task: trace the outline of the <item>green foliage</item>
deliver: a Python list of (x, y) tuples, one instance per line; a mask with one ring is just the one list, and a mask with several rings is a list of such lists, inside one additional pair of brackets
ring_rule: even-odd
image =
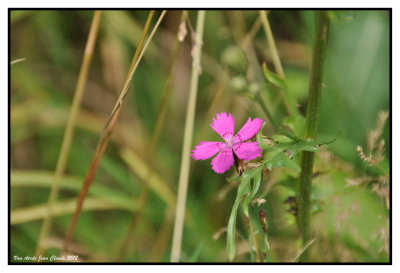
[[(289, 197), (297, 196), (300, 170), (300, 155), (302, 151), (316, 152), (312, 184), (311, 204), (313, 233), (317, 239), (310, 249), (312, 262), (388, 262), (390, 257), (389, 214), (385, 194), (390, 194), (390, 177), (378, 181), (390, 171), (390, 124), (383, 127), (382, 138), (385, 143), (385, 155), (379, 166), (368, 166), (356, 150), (357, 145), (363, 146), (366, 156), (369, 131), (374, 128), (378, 111), (389, 109), (390, 37), (389, 11), (379, 10), (330, 11), (331, 25), (322, 91), (318, 138), (311, 142), (303, 141), (313, 36), (314, 20), (313, 11), (270, 10), (268, 18), (285, 74), (285, 80), (276, 75), (262, 25), (257, 29), (259, 11), (219, 10), (207, 12), (198, 97), (196, 108), (193, 141), (222, 141), (208, 125), (217, 112), (231, 112), (236, 118), (236, 132), (249, 117), (259, 117), (266, 120), (255, 139), (262, 150), (262, 157), (250, 162), (244, 162), (245, 172), (239, 177), (234, 168), (219, 176), (209, 168), (211, 159), (202, 161), (191, 160), (181, 262), (223, 262), (227, 260), (226, 249), (230, 260), (248, 262), (258, 254), (263, 262), (287, 262), (296, 257), (298, 236), (294, 204), (284, 203)], [(83, 262), (116, 262), (132, 219), (137, 213), (139, 199), (147, 182), (150, 187), (148, 199), (131, 245), (121, 259), (125, 262), (169, 262), (181, 151), (192, 58), (190, 52), (193, 44), (191, 28), (195, 26), (197, 11), (189, 11), (186, 39), (182, 43), (172, 75), (168, 79), (168, 67), (180, 13), (171, 9), (155, 35), (139, 66), (109, 145), (88, 195), (88, 199), (73, 236), (73, 250)], [(10, 255), (33, 255), (59, 152), (93, 12), (74, 10), (68, 11), (12, 10), (10, 16), (10, 59), (27, 59), (10, 67)], [(46, 254), (58, 255), (74, 208), (76, 199), (103, 127), (121, 89), (147, 16), (148, 10), (120, 11), (104, 11), (76, 131), (61, 188)], [(172, 86), (167, 105), (165, 124), (153, 164), (152, 179), (145, 179), (149, 165), (147, 156), (163, 89), (169, 80)], [(250, 242), (257, 251), (249, 254), (247, 233), (251, 234), (246, 222), (246, 214), (255, 237)], [(261, 209), (266, 211), (268, 233), (264, 231), (259, 215)], [(348, 180), (360, 181), (370, 177), (376, 180), (349, 186)], [(341, 135), (337, 140), (327, 146), (340, 129)]]
[(230, 215), (227, 230), (227, 247), (228, 257), (230, 261), (234, 261), (233, 260), (235, 256), (236, 246), (235, 240), (236, 224), (237, 212), (240, 204), (242, 200), (252, 189), (250, 182), (254, 178), (255, 172), (250, 170), (250, 174), (246, 174), (246, 172), (242, 174), (241, 182), (239, 185), (236, 198)]
[(266, 63), (263, 63), (263, 69), (264, 75), (267, 81), (272, 84), (284, 90), (287, 90), (287, 86), (286, 81), (277, 75), (267, 69)]

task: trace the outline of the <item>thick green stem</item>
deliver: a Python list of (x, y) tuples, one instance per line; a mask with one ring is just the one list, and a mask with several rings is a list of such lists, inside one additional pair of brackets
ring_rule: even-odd
[[(308, 97), (307, 108), (305, 134), (305, 140), (308, 141), (314, 140), (317, 134), (317, 129), (320, 105), (321, 91), (326, 50), (328, 38), (329, 26), (328, 12), (325, 10), (315, 12), (315, 33), (313, 51), (311, 72)], [(310, 216), (310, 198), (312, 183), (312, 177), (314, 158), (314, 152), (303, 151), (301, 161), (301, 166), (302, 170), (300, 178), (300, 189), (298, 201), (298, 224), (303, 246), (310, 240), (310, 232), (309, 228)], [(308, 261), (308, 249), (300, 256), (300, 261)]]

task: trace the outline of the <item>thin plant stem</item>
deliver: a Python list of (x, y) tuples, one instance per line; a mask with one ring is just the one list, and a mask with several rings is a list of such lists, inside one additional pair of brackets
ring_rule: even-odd
[[(271, 55), (273, 64), (278, 75), (280, 77), (285, 80), (285, 76), (280, 59), (279, 54), (277, 50), (274, 38), (268, 19), (267, 14), (265, 10), (260, 10), (259, 12), (264, 30)], [(287, 97), (284, 91), (283, 92), (282, 88), (280, 93), (284, 100), (285, 107), (288, 114), (291, 115), (291, 110), (289, 102)]]
[[(311, 73), (310, 78), (306, 117), (305, 134), (305, 140), (310, 141), (315, 139), (317, 134), (318, 121), (320, 106), (321, 92), (326, 50), (328, 40), (329, 24), (328, 12), (325, 10), (315, 12), (315, 32), (313, 49)], [(297, 219), (300, 233), (302, 240), (303, 246), (310, 240), (310, 232), (309, 228), (310, 224), (310, 197), (312, 185), (312, 179), (314, 158), (315, 152), (302, 151), (301, 163), (300, 188), (298, 203), (298, 215)], [(308, 261), (308, 249), (306, 249), (298, 261)]]
[(259, 103), (264, 112), (269, 119), (274, 128), (281, 133), (291, 139), (295, 141), (301, 141), (302, 139), (288, 132), (277, 123), (270, 112), (265, 104), (263, 98), (262, 100), (261, 94), (257, 93), (255, 98)]
[(59, 193), (60, 181), (65, 171), (66, 166), (74, 133), (76, 123), (85, 88), (90, 66), (97, 38), (97, 35), (100, 23), (101, 11), (95, 11), (92, 21), (85, 49), (78, 79), (70, 112), (62, 142), (61, 149), (57, 162), (54, 179), (50, 192), (45, 216), (41, 226), (35, 254), (37, 256), (41, 255), (45, 250), (41, 243), (46, 239), (51, 228), (51, 222), (52, 208), (55, 202), (58, 198)]
[(253, 41), (255, 36), (259, 30), (261, 26), (261, 21), (259, 16), (253, 25), (250, 30), (245, 36), (241, 43), (241, 47), (243, 48), (247, 48), (252, 41)]
[(190, 83), (188, 107), (186, 117), (183, 142), (183, 146), (179, 179), (178, 190), (177, 203), (172, 243), (171, 258), (171, 262), (178, 262), (180, 257), (184, 220), (184, 216), (186, 204), (186, 199), (188, 183), (190, 164), (190, 153), (192, 141), (195, 113), (196, 101), (198, 85), (198, 80), (200, 72), (201, 50), (203, 42), (203, 34), (205, 19), (205, 10), (200, 10), (197, 17), (195, 41), (194, 48), (194, 55), (192, 65), (192, 70)]
[(284, 79), (285, 77), (284, 70), (283, 70), (279, 55), (276, 46), (275, 42), (270, 25), (268, 20), (266, 11), (264, 10), (260, 10), (259, 12), (266, 37), (268, 45), (269, 45), (271, 55), (274, 66), (278, 76)]
[(311, 240), (300, 249), (296, 255), (290, 262), (293, 263), (297, 261), (299, 259), (306, 249), (310, 247), (316, 240), (316, 238), (315, 238)]
[[(172, 78), (174, 70), (174, 66), (176, 62), (179, 50), (181, 44), (177, 35), (174, 47), (172, 52), (171, 57), (167, 70), (167, 79), (162, 93), (162, 97), (158, 112), (155, 128), (151, 140), (149, 151), (147, 158), (149, 168), (146, 173), (144, 181), (143, 188), (139, 197), (139, 204), (138, 209), (136, 213), (131, 222), (131, 224), (125, 239), (119, 252), (118, 259), (122, 261), (126, 253), (127, 248), (131, 243), (137, 226), (140, 221), (141, 215), (143, 211), (148, 200), (149, 190), (149, 186), (147, 182), (151, 180), (151, 176), (153, 172), (154, 160), (166, 116), (167, 104), (171, 88)], [(186, 16), (184, 12), (182, 12), (180, 23), (184, 21)], [(177, 34), (179, 31), (179, 24), (178, 26)]]
[(77, 206), (72, 219), (71, 220), (64, 240), (63, 251), (65, 253), (68, 249), (68, 244), (74, 230), (78, 218), (81, 211), (84, 200), (89, 190), (91, 182), (92, 182), (111, 136), (120, 113), (123, 101), (129, 90), (133, 76), (145, 52), (162, 20), (165, 15), (166, 11), (162, 12), (157, 22), (142, 49), (140, 45), (142, 44), (147, 34), (154, 11), (150, 11), (141, 39), (135, 53), (132, 63), (129, 70), (128, 75), (120, 96), (116, 103), (114, 108), (104, 128), (103, 129), (98, 142), (95, 153), (93, 157), (87, 173), (80, 193), (77, 202)]
[(246, 223), (248, 230), (249, 236), (250, 252), (252, 253), (253, 250), (252, 249), (254, 245), (256, 262), (261, 262), (261, 258), (255, 234), (254, 229), (251, 223), (251, 219), (250, 221), (249, 215), (246, 215)]

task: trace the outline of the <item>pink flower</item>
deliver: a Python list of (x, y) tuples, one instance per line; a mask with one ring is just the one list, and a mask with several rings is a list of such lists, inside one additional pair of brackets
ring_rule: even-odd
[(219, 152), (219, 154), (211, 161), (212, 169), (217, 173), (223, 173), (229, 169), (234, 163), (234, 153), (238, 158), (246, 161), (254, 159), (261, 156), (261, 150), (259, 147), (257, 142), (244, 142), (253, 137), (260, 129), (263, 123), (262, 119), (258, 118), (253, 119), (249, 118), (242, 128), (239, 131), (235, 136), (234, 131), (235, 121), (233, 116), (224, 112), (221, 113), (216, 115), (216, 119), (213, 117), (213, 123), (209, 125), (226, 141), (224, 142), (200, 142), (192, 151), (192, 157), (196, 160), (204, 160), (213, 156)]

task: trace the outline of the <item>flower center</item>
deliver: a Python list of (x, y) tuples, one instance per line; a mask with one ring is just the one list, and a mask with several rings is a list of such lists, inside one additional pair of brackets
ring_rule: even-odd
[(232, 148), (234, 144), (234, 137), (232, 136), (227, 139), (227, 144), (229, 148)]

